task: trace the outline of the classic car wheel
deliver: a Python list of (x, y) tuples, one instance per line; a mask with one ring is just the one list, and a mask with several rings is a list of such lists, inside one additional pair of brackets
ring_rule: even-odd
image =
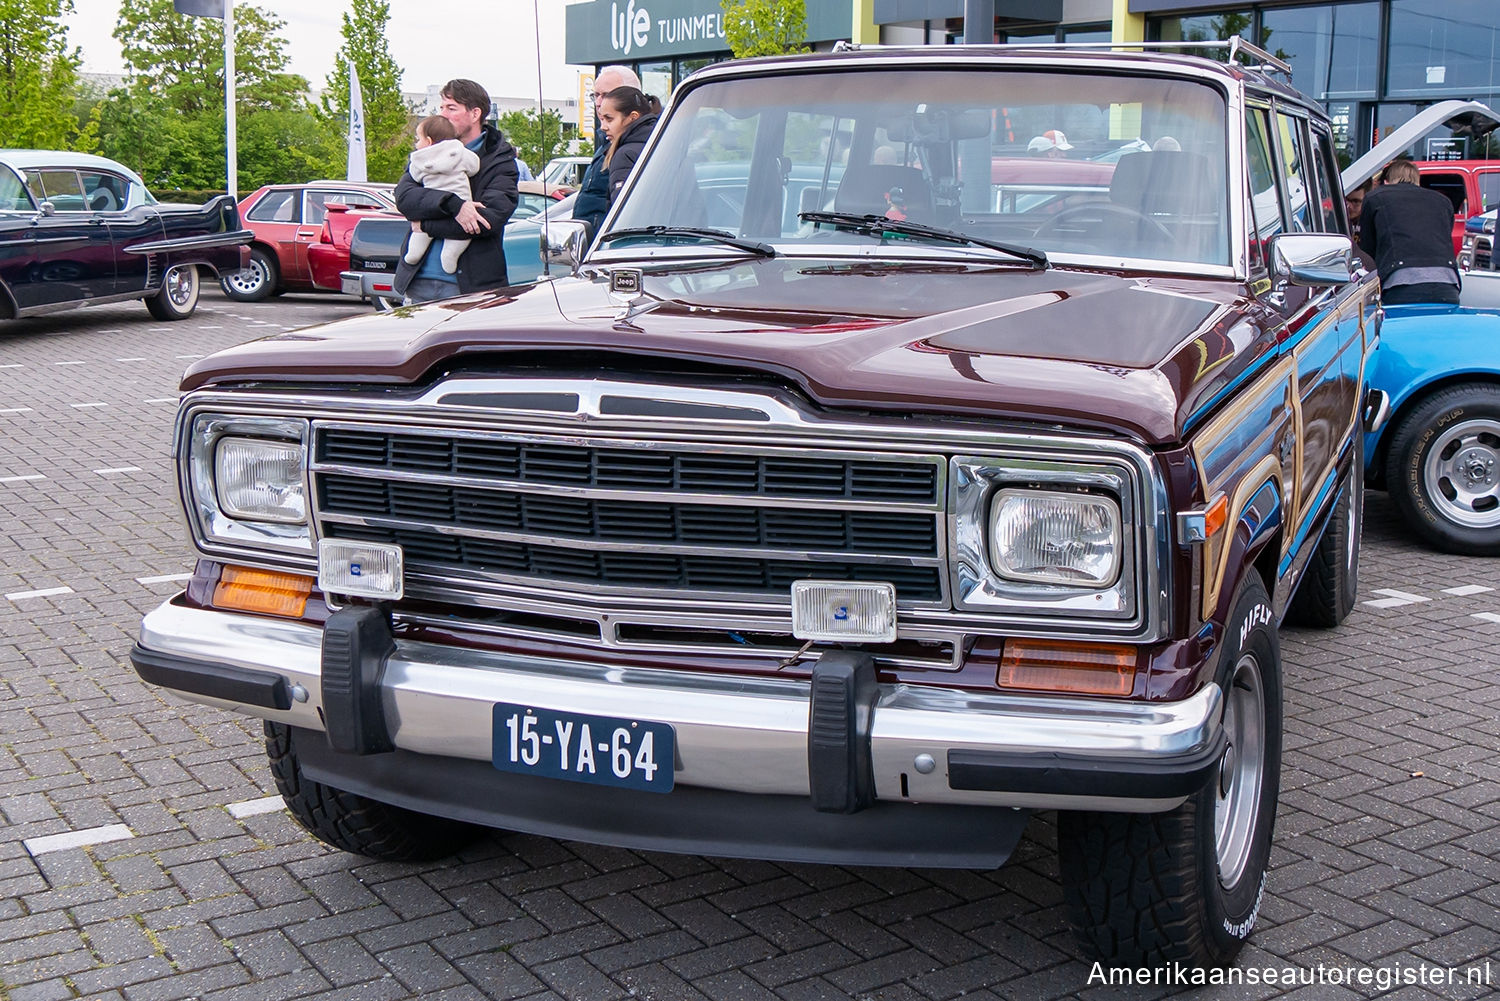
[(1104, 962), (1123, 966), (1156, 965), (1178, 962), (1199, 966), (1224, 966), (1234, 958), (1255, 924), (1263, 893), (1278, 796), (1282, 730), (1280, 661), (1274, 614), (1260, 579), (1252, 570), (1239, 589), (1226, 630), (1218, 682), (1224, 694), (1222, 724), (1228, 741), (1211, 781), (1178, 808), (1158, 815), (1064, 811), (1058, 818), (1059, 855), (1065, 895), (1074, 929), (1085, 951)]
[(1424, 400), (1403, 420), (1392, 438), (1388, 478), (1393, 504), (1417, 534), (1440, 550), (1467, 555), (1500, 555), (1500, 386), (1473, 382), (1442, 389)]
[(168, 270), (163, 279), (163, 284), (159, 294), (145, 301), (149, 312), (156, 319), (166, 321), (187, 319), (193, 313), (199, 297), (200, 283), (197, 267), (193, 265), (179, 265)]
[(263, 250), (252, 248), (250, 265), (242, 271), (224, 273), (220, 278), (221, 288), (226, 296), (237, 301), (252, 302), (264, 300), (274, 293), (278, 279), (278, 271), (275, 263)]
[(453, 854), (479, 836), (482, 829), (460, 822), (421, 814), (312, 781), (303, 777), (293, 741), (291, 727), (266, 721), (264, 728), (266, 749), (277, 788), (295, 819), (318, 839), (335, 848), (383, 861), (409, 861), (441, 858)]
[(1286, 621), (1290, 624), (1329, 629), (1340, 624), (1352, 610), (1356, 599), (1363, 516), (1363, 435), (1356, 435), (1355, 451), (1350, 474), (1335, 501), (1336, 506), (1287, 610)]

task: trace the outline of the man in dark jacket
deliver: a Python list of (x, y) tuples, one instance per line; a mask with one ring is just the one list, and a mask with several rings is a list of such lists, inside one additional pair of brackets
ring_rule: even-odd
[(1382, 286), (1382, 301), (1386, 304), (1419, 303), (1457, 303), (1459, 298), (1459, 275), (1452, 247), (1453, 205), (1444, 194), (1420, 187), (1420, 171), (1409, 161), (1397, 160), (1386, 169), (1383, 184), (1366, 195), (1359, 219), (1359, 246), (1375, 259)]
[[(503, 228), (516, 208), (518, 173), (514, 149), (495, 128), (483, 125), (492, 105), (485, 90), (473, 80), (455, 79), (442, 88), (439, 113), (455, 125), (459, 140), (479, 155), (480, 167), (471, 179), (472, 201), (450, 192), (425, 188), (406, 172), (396, 186), (397, 207), (413, 226), (435, 239), (422, 261), (414, 265), (406, 262), (404, 245), (392, 287), (410, 303), (432, 301), (509, 283), (502, 242)], [(472, 243), (459, 259), (456, 273), (445, 272), (440, 261), (443, 239), (468, 239)]]
[[(609, 173), (603, 164), (610, 142), (600, 129), (596, 136), (596, 151), (583, 179), (574, 203), (573, 218), (590, 222), (591, 232), (596, 232), (608, 210), (610, 199)], [(611, 65), (600, 70), (595, 79), (594, 98), (596, 107), (604, 95), (617, 88), (628, 87), (641, 88), (640, 80), (632, 70), (625, 66)]]

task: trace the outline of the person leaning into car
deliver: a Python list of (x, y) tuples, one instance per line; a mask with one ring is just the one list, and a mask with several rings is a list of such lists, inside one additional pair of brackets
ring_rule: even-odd
[[(425, 188), (406, 171), (398, 183), (395, 194), (398, 209), (411, 222), (413, 232), (423, 232), (434, 239), (420, 263), (406, 263), (404, 244), (392, 287), (410, 304), (438, 300), (509, 283), (502, 241), (503, 230), (518, 202), (518, 173), (515, 150), (497, 129), (483, 124), (492, 106), (486, 91), (473, 80), (454, 79), (442, 88), (439, 114), (454, 125), (460, 142), (479, 155), (480, 167), (471, 180), (472, 200), (435, 188)], [(440, 260), (444, 239), (470, 239), (454, 273), (445, 272)]]
[(1367, 193), (1359, 217), (1359, 244), (1375, 261), (1382, 285), (1382, 302), (1386, 304), (1459, 302), (1460, 279), (1452, 246), (1453, 205), (1444, 194), (1421, 187), (1419, 169), (1409, 161), (1397, 160), (1387, 167), (1382, 185)]

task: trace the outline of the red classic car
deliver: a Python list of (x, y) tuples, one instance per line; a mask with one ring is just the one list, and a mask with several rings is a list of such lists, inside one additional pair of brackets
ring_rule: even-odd
[(313, 275), (310, 249), (320, 242), (329, 206), (394, 211), (393, 185), (342, 181), (315, 181), (299, 184), (262, 186), (240, 204), (244, 225), (254, 233), (249, 267), (241, 271), (223, 274), (220, 285), (227, 296), (238, 301), (258, 301), (286, 291), (338, 288), (337, 273), (347, 267), (347, 240), (343, 262), (333, 272), (333, 285), (319, 285)]

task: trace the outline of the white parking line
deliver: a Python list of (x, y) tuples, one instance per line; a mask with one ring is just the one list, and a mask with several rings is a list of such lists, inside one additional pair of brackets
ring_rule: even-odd
[(1362, 603), (1374, 608), (1391, 608), (1430, 601), (1430, 598), (1423, 596), (1388, 588), (1374, 589), (1373, 593), (1387, 596), (1377, 600), (1368, 600)]
[(15, 408), (0, 409), (0, 414), (16, 414), (32, 412), (32, 408), (26, 407), (21, 407)]
[(178, 402), (178, 397), (168, 397), (166, 398), (152, 398), (144, 400), (143, 402), (148, 404), (169, 403), (174, 403)]
[(1457, 596), (1469, 596), (1493, 591), (1495, 588), (1479, 585), (1465, 585), (1456, 587), (1443, 589), (1444, 593)]
[(185, 354), (176, 356), (174, 357), (178, 360), (184, 360), (199, 359), (205, 357), (203, 354)]
[(116, 362), (138, 362), (147, 361), (148, 359), (144, 357), (129, 357), (127, 358), (117, 358)]
[(1489, 622), (1500, 624), (1500, 613), (1486, 612), (1482, 613), (1472, 613), (1474, 618)]
[(185, 581), (190, 579), (192, 575), (189, 573), (174, 574), (136, 578), (136, 582), (143, 585), (151, 585), (161, 583)]
[(141, 467), (129, 466), (127, 467), (119, 467), (96, 469), (93, 472), (100, 475), (105, 475), (136, 472), (141, 471)]
[(10, 364), (0, 364), (0, 369), (17, 369), (25, 366), (20, 363), (12, 363)]
[(227, 805), (226, 810), (237, 819), (242, 819), (252, 816), (272, 813), (285, 809), (285, 802), (281, 796), (277, 795)]
[(106, 843), (135, 837), (135, 833), (123, 824), (105, 826), (22, 840), (23, 845), (33, 857), (44, 853)]
[(219, 325), (201, 325), (197, 328), (200, 330), (214, 330), (223, 329), (223, 326)]
[(0, 484), (36, 481), (46, 479), (45, 475), (39, 474), (29, 474), (16, 476), (0, 478)]
[(103, 408), (109, 405), (103, 402), (86, 402), (84, 403), (73, 403), (69, 404), (70, 407), (78, 409), (93, 408)]
[(13, 601), (18, 601), (31, 598), (47, 597), (74, 593), (73, 588), (64, 586), (55, 588), (8, 593), (3, 596), (7, 599)]
[(64, 366), (83, 365), (88, 364), (86, 361), (74, 360), (72, 361), (62, 361), (54, 362), (54, 365), (59, 366)]

